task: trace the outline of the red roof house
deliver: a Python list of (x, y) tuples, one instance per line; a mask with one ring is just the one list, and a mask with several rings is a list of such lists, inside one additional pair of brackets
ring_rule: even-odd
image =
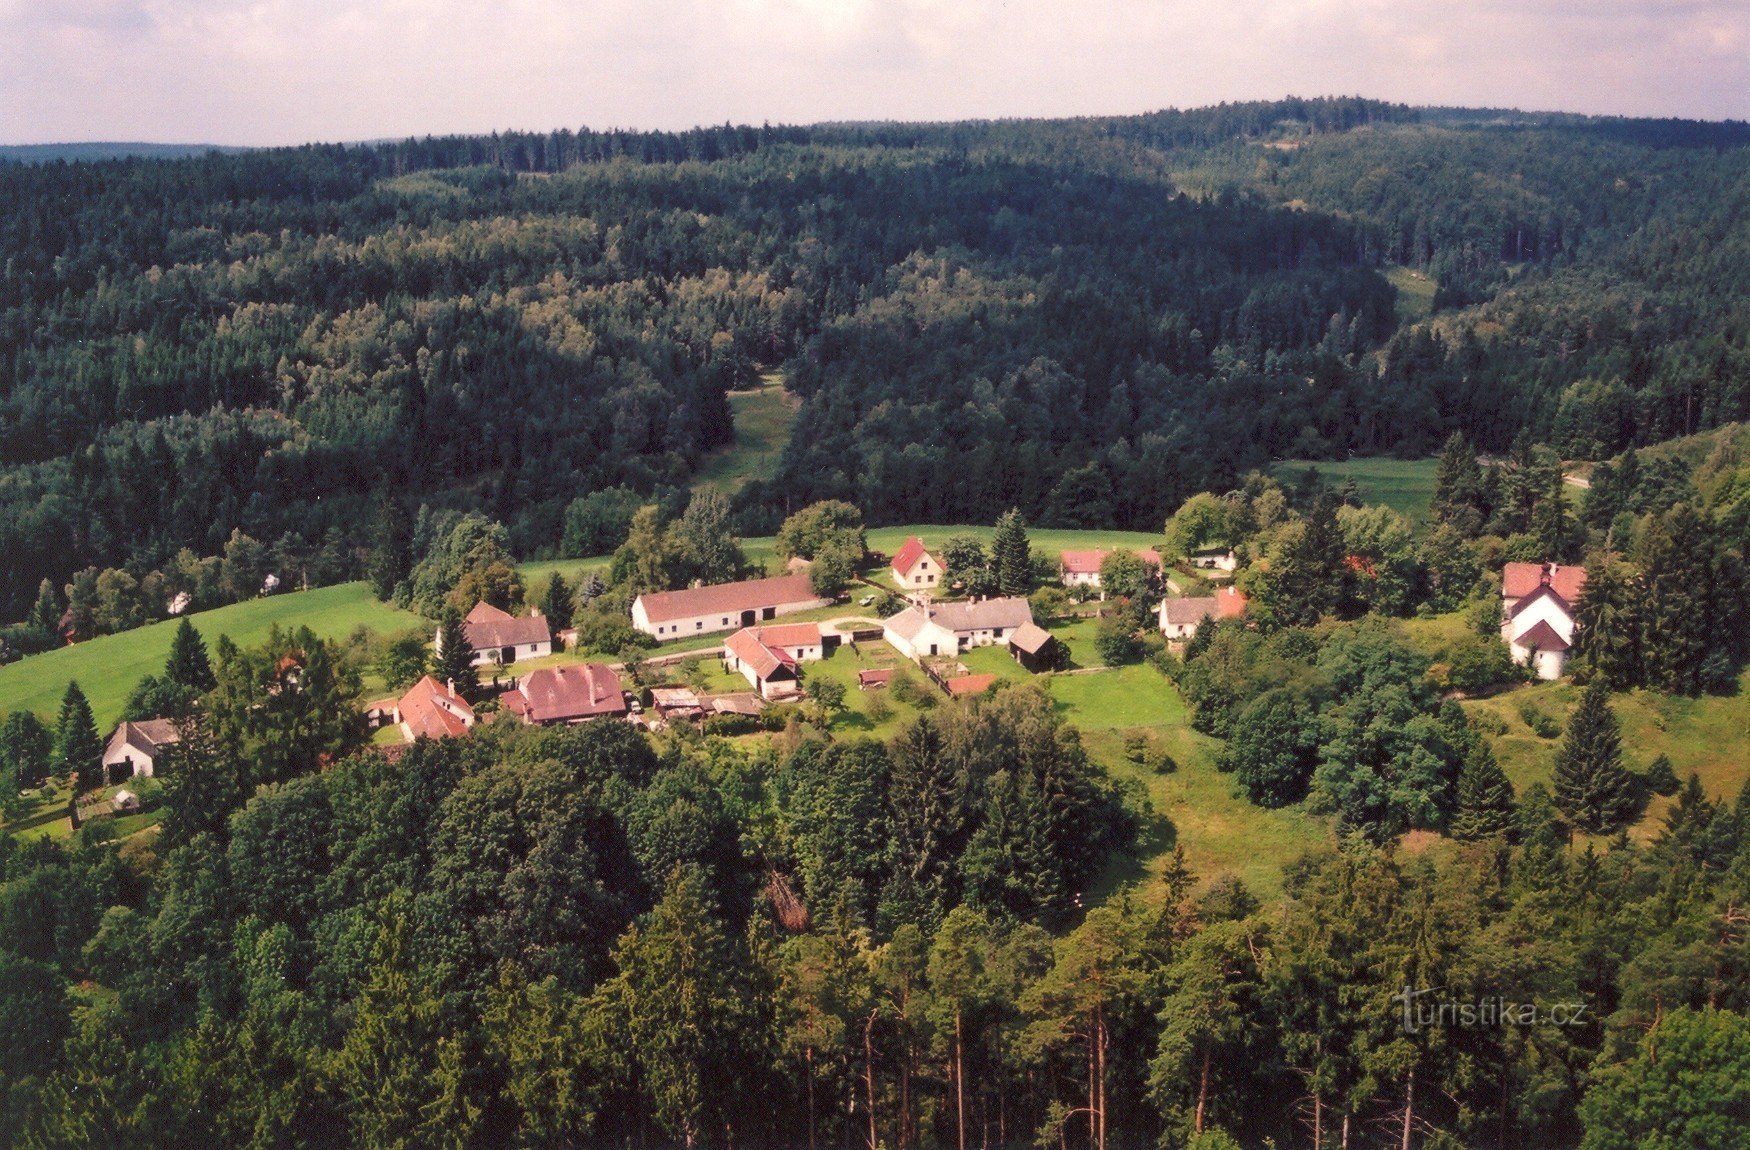
[(606, 664), (591, 663), (542, 669), (524, 676), (515, 689), (501, 695), (501, 705), (527, 723), (537, 725), (571, 724), (605, 716), (621, 716), (628, 713), (629, 706), (617, 675)]

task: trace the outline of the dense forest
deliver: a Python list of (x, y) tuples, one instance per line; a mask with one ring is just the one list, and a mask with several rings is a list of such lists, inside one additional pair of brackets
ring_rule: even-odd
[[(1522, 428), (1573, 456), (1599, 457), (1750, 414), (1746, 324), (1746, 132), (1739, 126), (1413, 110), (1359, 100), (1313, 100), (1077, 121), (702, 129), (678, 134), (559, 132), (0, 167), (0, 618), (25, 619), (45, 578), (59, 591), (81, 570), (114, 568), (163, 599), (197, 590), (199, 561), (220, 558), (239, 532), (265, 556), (240, 566), (303, 582), (357, 576), (379, 503), (483, 511), (505, 523), (517, 555), (556, 553), (573, 500), (610, 487), (664, 499), (732, 432), (725, 392), (782, 370), (803, 408), (777, 479), (738, 494), (742, 528), (772, 530), (787, 511), (819, 498), (851, 498), (872, 521), (989, 521), (1012, 505), (1043, 525), (1153, 525), (1192, 491), (1224, 488), (1270, 457), (1433, 451), (1456, 429), (1487, 451), (1504, 451)], [(1431, 317), (1398, 308), (1386, 267), (1406, 265), (1438, 283)]]

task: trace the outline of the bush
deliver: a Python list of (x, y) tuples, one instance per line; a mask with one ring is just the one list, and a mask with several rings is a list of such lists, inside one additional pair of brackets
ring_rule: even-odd
[(1141, 655), (1141, 645), (1136, 635), (1128, 612), (1117, 611), (1100, 620), (1096, 631), (1095, 647), (1105, 665), (1115, 666), (1135, 661)]
[(1527, 726), (1540, 738), (1549, 739), (1558, 738), (1562, 733), (1561, 723), (1539, 709), (1529, 700), (1523, 700), (1518, 707), (1518, 713)]
[(703, 732), (708, 735), (729, 737), (749, 734), (768, 729), (762, 722), (763, 716), (755, 716), (736, 714), (717, 714), (704, 719)]

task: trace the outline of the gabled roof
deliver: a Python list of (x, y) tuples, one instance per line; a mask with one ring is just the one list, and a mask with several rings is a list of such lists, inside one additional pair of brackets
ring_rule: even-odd
[(806, 572), (780, 576), (673, 591), (644, 593), (638, 597), (650, 622), (655, 623), (725, 614), (737, 614), (743, 611), (821, 601), (822, 597), (816, 594)]
[(780, 647), (771, 646), (762, 641), (760, 629), (742, 629), (731, 636), (725, 643), (725, 649), (742, 663), (752, 668), (759, 680), (765, 681), (778, 676), (794, 677), (796, 663), (794, 658)]
[(1588, 576), (1584, 566), (1515, 562), (1511, 562), (1504, 565), (1502, 594), (1505, 599), (1518, 599), (1536, 590), (1541, 584), (1548, 583), (1568, 604), (1578, 601)]
[(144, 720), (122, 722), (116, 729), (106, 747), (106, 754), (117, 751), (125, 744), (136, 748), (155, 758), (163, 747), (178, 743), (180, 738), (174, 722), (164, 717)]
[(909, 575), (917, 562), (929, 554), (922, 542), (917, 536), (908, 536), (899, 550), (894, 556), (890, 565), (893, 571), (903, 577)]
[(1541, 651), (1567, 651), (1571, 644), (1566, 640), (1545, 620), (1539, 620), (1536, 624), (1514, 639), (1514, 643)]
[(1161, 614), (1163, 625), (1195, 625), (1207, 617), (1222, 618), (1234, 618), (1244, 614), (1249, 600), (1234, 588), (1222, 588), (1215, 596), (1164, 599)]
[(764, 626), (757, 629), (759, 641), (767, 646), (785, 648), (822, 646), (822, 634), (818, 624), (810, 622)]
[(1549, 584), (1540, 584), (1527, 594), (1513, 602), (1506, 615), (1510, 619), (1517, 618), (1538, 602), (1546, 599), (1558, 606), (1569, 617), (1573, 616), (1573, 605)]
[(485, 602), (479, 602), (468, 614), (463, 625), (464, 635), (471, 649), (477, 652), (499, 648), (551, 642), (550, 621), (539, 615), (516, 617)]
[(396, 704), (401, 720), (416, 739), (421, 737), (434, 738), (458, 737), (465, 734), (474, 719), (472, 708), (458, 694), (428, 675), (421, 678)]
[(959, 676), (947, 679), (946, 684), (949, 694), (956, 696), (964, 696), (980, 694), (997, 681), (998, 676), (992, 673), (985, 673)]
[(1028, 654), (1037, 654), (1052, 641), (1052, 635), (1032, 622), (1027, 622), (1016, 629), (1010, 638), (1010, 645)]
[[(1093, 550), (1066, 550), (1061, 553), (1061, 565), (1064, 573), (1081, 574), (1099, 574), (1105, 558), (1112, 552), (1101, 549)], [(1163, 564), (1157, 549), (1145, 548), (1134, 552), (1145, 564), (1158, 568)]]
[[(934, 603), (927, 608), (931, 621), (957, 633), (1000, 628), (1015, 628), (1032, 621), (1031, 607), (1027, 599), (1020, 597), (1006, 597), (973, 601)], [(925, 610), (913, 606), (912, 611)]]
[(525, 701), (529, 718), (536, 723), (561, 722), (603, 715), (624, 714), (628, 709), (618, 677), (608, 666), (598, 663), (540, 669), (522, 678), (517, 689)]

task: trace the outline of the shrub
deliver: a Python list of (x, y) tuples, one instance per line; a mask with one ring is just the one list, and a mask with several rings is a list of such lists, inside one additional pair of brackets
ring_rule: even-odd
[(703, 732), (708, 735), (729, 737), (754, 733), (763, 729), (769, 729), (762, 722), (762, 717), (737, 714), (717, 714), (704, 719)]
[(1551, 739), (1559, 737), (1562, 733), (1562, 726), (1557, 720), (1538, 709), (1534, 703), (1529, 700), (1522, 700), (1518, 707), (1518, 713), (1527, 726), (1540, 738)]

